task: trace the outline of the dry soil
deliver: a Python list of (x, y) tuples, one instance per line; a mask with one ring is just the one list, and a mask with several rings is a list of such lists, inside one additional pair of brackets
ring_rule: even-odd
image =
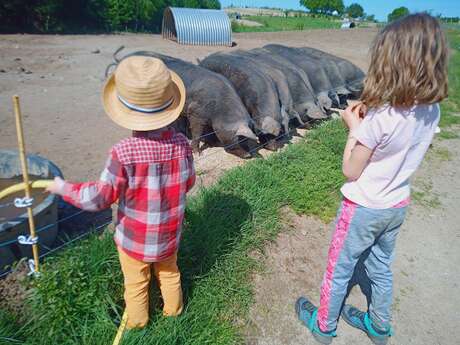
[[(112, 54), (121, 45), (126, 46), (125, 53), (140, 50), (151, 50), (195, 62), (216, 51), (254, 48), (270, 43), (279, 43), (295, 46), (313, 46), (349, 59), (364, 69), (367, 69), (367, 53), (369, 44), (377, 32), (371, 29), (348, 30), (326, 30), (268, 33), (234, 34), (235, 48), (223, 47), (183, 46), (171, 41), (164, 40), (158, 35), (136, 34), (110, 35), (0, 35), (0, 147), (13, 149), (17, 146), (11, 97), (16, 93), (21, 97), (27, 148), (28, 152), (40, 154), (56, 163), (62, 170), (65, 177), (72, 180), (96, 179), (105, 162), (108, 151), (112, 145), (130, 133), (112, 123), (103, 112), (100, 96), (106, 66), (113, 61)], [(222, 148), (212, 148), (195, 157), (199, 179), (198, 186), (211, 184), (224, 171), (241, 164), (243, 160), (224, 152)]]

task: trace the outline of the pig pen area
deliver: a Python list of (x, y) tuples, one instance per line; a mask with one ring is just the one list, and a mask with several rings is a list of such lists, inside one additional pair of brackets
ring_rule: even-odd
[[(26, 143), (28, 153), (38, 154), (51, 160), (59, 166), (67, 179), (78, 181), (98, 178), (111, 146), (131, 133), (114, 124), (104, 113), (100, 98), (106, 66), (113, 61), (112, 54), (121, 45), (126, 46), (122, 54), (138, 50), (149, 50), (180, 58), (195, 63), (213, 52), (256, 48), (271, 43), (278, 43), (290, 46), (311, 46), (350, 60), (361, 68), (367, 70), (369, 44), (377, 33), (377, 29), (360, 29), (356, 30), (323, 30), (269, 33), (253, 33), (233, 34), (237, 46), (232, 48), (222, 47), (186, 46), (162, 39), (160, 35), (140, 34), (98, 35), (0, 35), (0, 147), (6, 149), (16, 149), (16, 137), (11, 97), (15, 93), (21, 97)], [(244, 163), (244, 159), (225, 153), (222, 148), (208, 148), (199, 155), (195, 155), (197, 172), (197, 188), (211, 184), (226, 170)], [(269, 154), (267, 150), (260, 150), (262, 156)]]

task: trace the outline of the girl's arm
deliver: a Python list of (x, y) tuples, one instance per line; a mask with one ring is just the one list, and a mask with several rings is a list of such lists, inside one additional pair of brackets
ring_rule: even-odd
[(365, 106), (361, 103), (349, 106), (342, 114), (343, 119), (350, 131), (344, 151), (342, 168), (344, 176), (350, 181), (356, 180), (360, 177), (372, 154), (372, 150), (362, 144), (353, 137), (353, 133), (359, 126), (362, 120), (362, 117), (366, 111)]

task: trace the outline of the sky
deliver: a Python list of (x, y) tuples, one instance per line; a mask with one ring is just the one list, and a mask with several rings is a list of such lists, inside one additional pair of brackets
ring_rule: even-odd
[[(460, 17), (460, 0), (383, 0), (351, 0), (353, 1), (343, 0), (346, 6), (356, 2), (362, 6), (367, 14), (374, 14), (378, 20), (386, 20), (388, 14), (392, 12), (392, 10), (398, 7), (405, 6), (412, 12), (431, 10), (433, 14), (442, 14), (443, 16), (456, 17)], [(236, 6), (242, 6), (259, 7), (264, 6), (282, 8), (297, 9), (301, 8), (299, 4), (299, 0), (219, 0), (224, 8), (232, 4)]]

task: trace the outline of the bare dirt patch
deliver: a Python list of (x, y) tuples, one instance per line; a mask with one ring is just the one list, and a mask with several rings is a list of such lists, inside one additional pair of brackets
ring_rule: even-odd
[[(104, 165), (109, 148), (115, 143), (130, 133), (112, 123), (104, 113), (100, 100), (100, 93), (104, 80), (104, 69), (112, 60), (112, 54), (121, 45), (126, 46), (126, 52), (138, 50), (151, 50), (181, 58), (188, 61), (195, 62), (216, 51), (259, 47), (269, 43), (280, 43), (293, 46), (313, 46), (349, 59), (366, 70), (368, 45), (378, 31), (367, 29), (349, 31), (330, 30), (266, 33), (234, 34), (237, 48), (219, 47), (185, 46), (163, 39), (158, 35), (136, 34), (108, 35), (0, 35), (0, 72), (0, 94), (0, 147), (15, 149), (17, 144), (12, 111), (11, 96), (19, 93), (23, 111), (27, 150), (49, 158), (61, 168), (66, 178), (73, 180), (96, 179)], [(228, 154), (221, 147), (206, 150), (196, 158), (199, 175), (199, 185), (209, 185), (225, 171), (245, 161)]]
[(30, 293), (28, 286), (28, 275), (29, 269), (25, 260), (19, 262), (13, 272), (4, 279), (0, 279), (0, 308), (9, 312), (22, 319), (25, 305), (24, 303)]
[[(390, 344), (430, 344), (443, 345), (454, 344), (460, 336), (458, 326), (460, 322), (460, 296), (458, 292), (460, 281), (459, 267), (460, 261), (460, 185), (458, 181), (460, 177), (460, 139), (435, 142), (415, 179), (414, 190), (423, 190), (426, 200), (436, 197), (439, 203), (434, 205), (424, 199), (414, 200), (398, 240), (395, 263), (393, 269), (395, 281), (394, 302), (393, 308), (395, 335)], [(319, 300), (319, 289), (326, 264), (327, 253), (333, 224), (326, 225), (315, 219), (297, 215), (287, 209), (285, 213), (285, 231), (267, 248), (266, 271), (254, 277), (255, 289), (255, 303), (250, 313), (250, 320), (246, 328), (247, 344), (253, 345), (316, 344), (306, 329), (297, 319), (294, 312), (294, 301), (301, 295), (310, 297), (317, 304)], [(371, 344), (363, 334), (341, 321), (334, 345)], [(366, 306), (365, 296), (355, 286), (348, 301), (362, 308)]]

